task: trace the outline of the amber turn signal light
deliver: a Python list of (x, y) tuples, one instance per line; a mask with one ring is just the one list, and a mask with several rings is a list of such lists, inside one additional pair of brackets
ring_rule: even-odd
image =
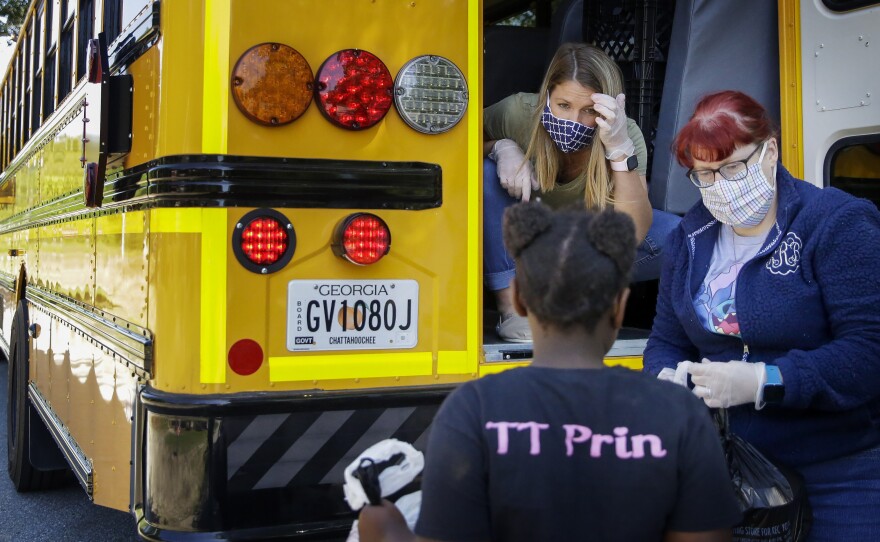
[(308, 63), (298, 51), (286, 45), (275, 43), (263, 43), (248, 49), (238, 60), (233, 70), (231, 82), (232, 94), (236, 104), (243, 114), (253, 121), (268, 126), (279, 126), (287, 124), (299, 118), (306, 110), (312, 101), (314, 76)]

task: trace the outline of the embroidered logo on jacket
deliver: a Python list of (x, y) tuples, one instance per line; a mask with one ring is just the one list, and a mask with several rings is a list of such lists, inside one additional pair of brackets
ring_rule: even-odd
[(802, 243), (801, 239), (794, 232), (789, 232), (781, 242), (770, 258), (766, 263), (765, 266), (771, 273), (784, 276), (796, 272), (799, 268), (801, 255)]

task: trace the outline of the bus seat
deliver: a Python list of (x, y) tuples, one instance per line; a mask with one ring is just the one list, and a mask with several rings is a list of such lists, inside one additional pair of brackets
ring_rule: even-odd
[(765, 107), (778, 125), (779, 120), (779, 65), (778, 56), (777, 3), (764, 0), (740, 0), (736, 2), (719, 2), (715, 0), (677, 0), (659, 115), (650, 180), (649, 197), (653, 207), (679, 214), (685, 213), (699, 198), (699, 191), (685, 177), (686, 170), (678, 164), (670, 149), (675, 135), (689, 119), (698, 100), (708, 93), (728, 89), (740, 90), (750, 95)]
[(548, 43), (547, 61), (546, 64), (549, 65), (551, 59), (560, 45), (567, 42), (578, 42), (583, 41), (582, 25), (583, 21), (583, 0), (566, 0), (553, 14), (551, 21), (550, 37)]
[(547, 60), (545, 54), (549, 32), (548, 28), (504, 26), (487, 26), (484, 30), (484, 76), (483, 103), (484, 107), (491, 105), (512, 94), (519, 92), (535, 92), (539, 90), (546, 67)]

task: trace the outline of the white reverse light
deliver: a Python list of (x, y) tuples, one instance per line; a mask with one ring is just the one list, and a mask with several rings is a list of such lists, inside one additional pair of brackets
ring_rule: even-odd
[(461, 70), (446, 58), (430, 55), (423, 55), (415, 58), (406, 63), (399, 72), (394, 84), (394, 102), (401, 117), (412, 128), (425, 134), (436, 134), (448, 131), (460, 121), (467, 109), (468, 99), (467, 83)]

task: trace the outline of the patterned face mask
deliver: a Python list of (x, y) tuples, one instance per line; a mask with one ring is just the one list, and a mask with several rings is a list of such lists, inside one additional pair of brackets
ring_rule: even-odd
[(732, 181), (722, 178), (717, 179), (713, 184), (707, 187), (700, 188), (703, 203), (713, 216), (722, 223), (735, 227), (750, 227), (758, 225), (766, 216), (771, 206), (775, 192), (775, 182), (771, 185), (764, 174), (761, 166), (767, 143), (765, 142), (757, 162), (748, 167), (746, 175), (742, 179)]
[(549, 104), (549, 96), (542, 115), (541, 122), (559, 150), (565, 153), (571, 153), (582, 149), (592, 143), (595, 127), (590, 127), (575, 121), (561, 119), (552, 114)]

